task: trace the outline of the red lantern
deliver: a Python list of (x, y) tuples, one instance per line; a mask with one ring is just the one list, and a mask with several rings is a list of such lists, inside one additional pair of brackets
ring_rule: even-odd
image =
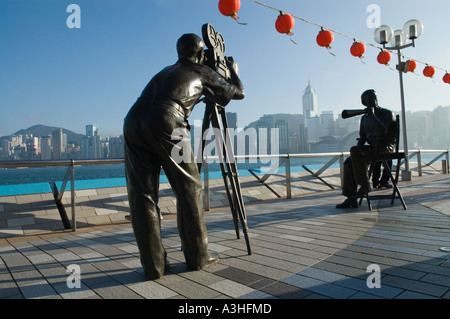
[(435, 68), (432, 66), (426, 66), (423, 71), (424, 76), (432, 78), (434, 76), (435, 72)]
[(389, 51), (383, 50), (378, 54), (377, 61), (381, 64), (388, 65), (388, 64), (391, 59), (391, 53)]
[(409, 66), (408, 67), (408, 72), (414, 72), (415, 68), (416, 70), (417, 64), (415, 60), (408, 60), (407, 62)]
[(292, 30), (295, 24), (295, 21), (293, 16), (289, 14), (283, 14), (281, 11), (280, 14), (277, 18), (275, 25), (276, 30), (280, 33), (286, 34), (289, 35), (293, 35)]
[(363, 58), (363, 54), (365, 53), (366, 49), (366, 47), (364, 43), (355, 41), (351, 47), (350, 52), (353, 56), (361, 58)]
[(225, 16), (229, 16), (235, 20), (237, 21), (239, 19), (237, 15), (238, 10), (239, 11), (241, 4), (240, 0), (219, 0), (218, 7), (220, 12)]
[(317, 36), (316, 41), (318, 45), (322, 47), (327, 47), (325, 48), (329, 49), (331, 48), (330, 44), (332, 43), (334, 39), (334, 35), (331, 31), (322, 29)]
[(450, 74), (446, 72), (446, 73), (443, 77), (444, 84), (445, 83), (450, 84)]

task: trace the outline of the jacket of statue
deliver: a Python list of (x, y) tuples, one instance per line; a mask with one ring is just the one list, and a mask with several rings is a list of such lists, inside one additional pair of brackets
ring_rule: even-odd
[(383, 149), (388, 152), (393, 152), (395, 148), (397, 134), (396, 129), (395, 117), (393, 112), (387, 109), (379, 107), (375, 107), (375, 117), (367, 113), (361, 116), (358, 146), (362, 146), (366, 144), (370, 145), (374, 149)]
[(175, 115), (182, 117), (187, 120), (194, 107), (199, 101), (202, 96), (222, 106), (226, 106), (234, 95), (237, 87), (229, 83), (221, 76), (216, 72), (207, 66), (202, 64), (194, 63), (188, 60), (180, 60), (173, 65), (166, 67), (153, 77), (144, 89), (142, 93), (127, 115), (125, 121), (133, 119), (135, 120), (144, 121), (161, 108), (172, 109), (176, 110)]

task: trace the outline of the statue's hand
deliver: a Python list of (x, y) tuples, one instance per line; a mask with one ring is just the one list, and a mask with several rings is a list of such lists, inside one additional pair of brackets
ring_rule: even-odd
[(225, 61), (227, 66), (230, 70), (233, 69), (237, 74), (238, 72), (238, 66), (236, 62), (234, 61), (233, 57), (225, 57)]

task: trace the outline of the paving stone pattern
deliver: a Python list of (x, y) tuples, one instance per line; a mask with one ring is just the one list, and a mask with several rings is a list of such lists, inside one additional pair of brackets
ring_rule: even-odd
[[(358, 209), (337, 210), (334, 205), (342, 200), (339, 190), (334, 190), (284, 199), (257, 201), (246, 205), (252, 254), (248, 255), (244, 235), (237, 238), (229, 208), (216, 208), (205, 214), (211, 251), (218, 251), (221, 258), (219, 262), (202, 271), (189, 271), (185, 266), (175, 218), (167, 218), (162, 221), (163, 242), (168, 254), (170, 268), (163, 278), (153, 281), (145, 281), (139, 259), (139, 254), (130, 223), (82, 228), (76, 232), (56, 232), (35, 236), (18, 236), (3, 239), (0, 243), (0, 298), (49, 298), (158, 299), (450, 299), (450, 252), (441, 249), (450, 246), (450, 217), (447, 210), (450, 198), (448, 175), (435, 175), (401, 185), (409, 209), (405, 211), (397, 199), (392, 207), (389, 201), (374, 201), (374, 211), (368, 211), (366, 202)], [(369, 288), (368, 282), (372, 273), (367, 270), (371, 264), (380, 267), (380, 288)], [(80, 288), (69, 288), (70, 264), (80, 267)]]

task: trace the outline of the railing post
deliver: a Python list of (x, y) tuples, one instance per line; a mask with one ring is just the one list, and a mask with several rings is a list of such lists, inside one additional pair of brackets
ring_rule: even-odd
[(75, 205), (75, 189), (74, 164), (74, 160), (72, 160), (71, 163), (71, 200), (72, 220), (72, 230), (75, 231), (76, 231), (76, 224)]
[(419, 149), (417, 153), (417, 157), (418, 169), (418, 176), (422, 176), (422, 165), (421, 154), (421, 150)]
[(449, 169), (449, 150), (447, 150), (446, 154), (445, 152), (445, 157), (447, 160), (447, 174), (450, 174)]
[(449, 174), (449, 153), (448, 149), (445, 153), (445, 158), (447, 159), (443, 160), (442, 161), (442, 166), (443, 174)]
[(289, 154), (287, 154), (286, 163), (285, 162), (286, 168), (286, 188), (287, 198), (292, 198), (291, 189), (291, 173), (290, 162), (290, 158)]
[(343, 188), (344, 174), (344, 153), (341, 153), (339, 160), (340, 172), (341, 188)]
[(204, 209), (205, 211), (209, 211), (210, 209), (210, 197), (209, 178), (209, 168), (208, 163), (205, 159), (202, 166), (203, 168), (204, 179), (203, 177), (204, 183)]

